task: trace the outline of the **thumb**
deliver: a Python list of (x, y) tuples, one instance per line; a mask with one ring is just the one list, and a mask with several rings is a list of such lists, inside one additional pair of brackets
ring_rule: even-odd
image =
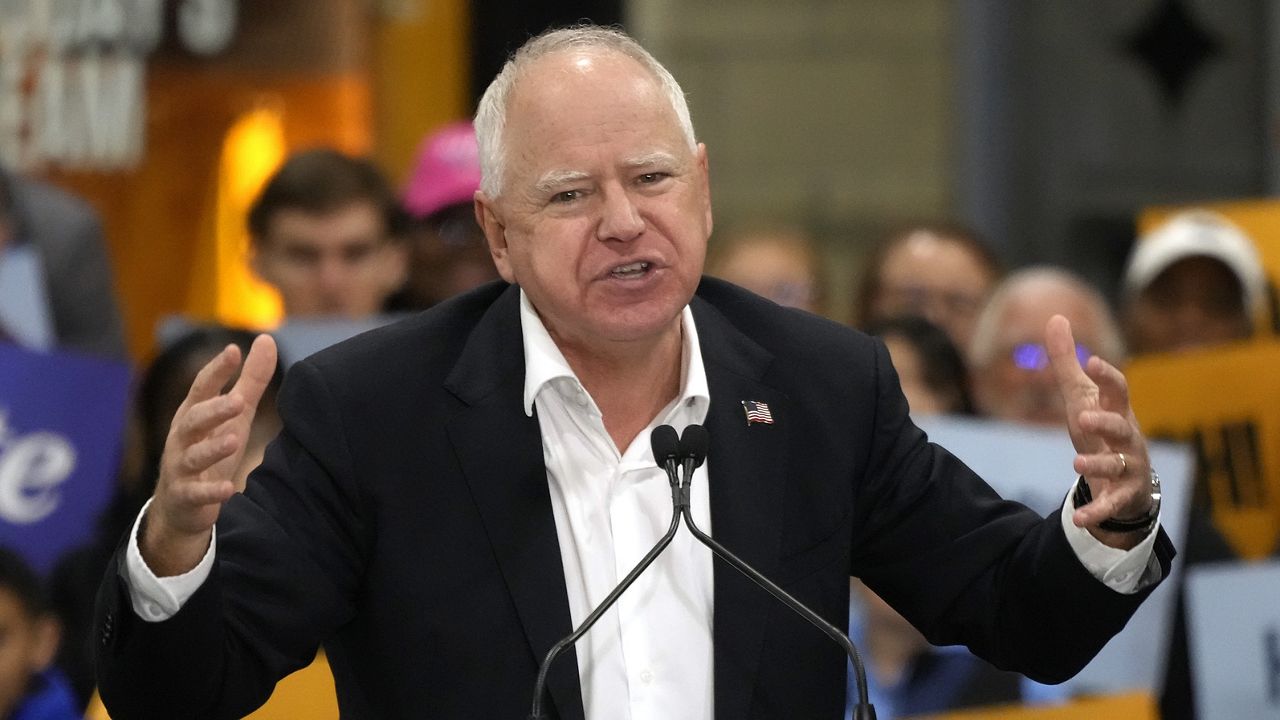
[(249, 408), (256, 407), (265, 389), (270, 382), (277, 368), (277, 348), (274, 340), (269, 334), (261, 334), (254, 340), (237, 381), (232, 391), (240, 394)]
[(1087, 392), (1092, 391), (1096, 386), (1084, 371), (1077, 356), (1076, 347), (1069, 321), (1063, 315), (1054, 315), (1048, 321), (1045, 332), (1045, 346), (1056, 381), (1065, 398), (1071, 398), (1082, 391)]

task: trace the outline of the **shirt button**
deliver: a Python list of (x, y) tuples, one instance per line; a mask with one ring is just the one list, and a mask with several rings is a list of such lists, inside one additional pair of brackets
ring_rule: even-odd
[(646, 669), (641, 672), (639, 676), (641, 681), (646, 685), (651, 683), (653, 679), (653, 675), (652, 672)]

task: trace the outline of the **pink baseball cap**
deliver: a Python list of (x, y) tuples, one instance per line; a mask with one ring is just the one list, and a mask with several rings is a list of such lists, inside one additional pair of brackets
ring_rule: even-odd
[(480, 184), (481, 176), (477, 144), (473, 127), (468, 120), (447, 125), (426, 137), (419, 148), (416, 162), (410, 178), (403, 191), (403, 203), (406, 211), (414, 217), (426, 217), (452, 205), (471, 202)]

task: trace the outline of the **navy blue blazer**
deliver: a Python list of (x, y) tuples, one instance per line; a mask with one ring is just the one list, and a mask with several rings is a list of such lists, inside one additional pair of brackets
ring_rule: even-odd
[[(308, 663), (322, 643), (333, 667), (343, 718), (525, 718), (538, 665), (550, 645), (572, 630), (538, 424), (521, 409), (524, 371), (517, 289), (498, 283), (479, 289), (406, 321), (357, 337), (292, 367), (279, 400), (284, 427), (244, 492), (226, 503), (217, 525), (217, 560), (210, 578), (175, 617), (162, 623), (143, 623), (131, 610), (121, 551), (105, 577), (96, 612), (101, 695), (115, 718), (238, 718), (266, 700), (278, 678)], [(779, 307), (728, 284), (706, 278), (691, 303), (711, 392), (709, 460), (712, 527), (715, 537), (837, 626), (846, 626), (850, 575), (859, 576), (936, 643), (964, 643), (997, 666), (1053, 683), (1074, 674), (1117, 632), (1150, 589), (1128, 597), (1109, 590), (1082, 568), (1065, 539), (1057, 512), (1045, 518), (999, 497), (970, 470), (913, 426), (887, 353), (879, 341), (813, 316)], [(714, 570), (714, 695), (717, 719), (843, 717), (846, 660), (838, 647), (719, 561)], [(551, 710), (562, 720), (584, 719), (575, 657), (569, 653), (550, 674)], [(767, 402), (775, 423), (747, 425), (741, 400)], [(1174, 550), (1162, 534), (1156, 552), (1166, 571)]]

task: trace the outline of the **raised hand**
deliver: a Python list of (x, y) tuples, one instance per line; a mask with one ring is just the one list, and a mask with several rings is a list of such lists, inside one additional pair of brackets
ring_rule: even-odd
[[(224, 502), (236, 491), (234, 474), (243, 455), (259, 399), (275, 371), (277, 348), (271, 336), (257, 336), (241, 369), (240, 348), (231, 344), (201, 369), (173, 419), (161, 459), (159, 478), (139, 543), (143, 558), (157, 576), (179, 575), (195, 567), (208, 549), (212, 527)], [(224, 395), (221, 390), (238, 369), (242, 370), (234, 386)]]
[(1131, 408), (1126, 379), (1118, 369), (1101, 358), (1093, 355), (1083, 368), (1079, 363), (1069, 321), (1056, 314), (1046, 325), (1046, 346), (1057, 383), (1065, 401), (1068, 430), (1077, 454), (1072, 467), (1088, 482), (1093, 500), (1074, 511), (1073, 521), (1077, 526), (1086, 528), (1103, 543), (1123, 549), (1133, 547), (1142, 539), (1140, 535), (1108, 532), (1097, 526), (1106, 519), (1134, 519), (1144, 516), (1151, 508), (1150, 461), (1146, 442)]

